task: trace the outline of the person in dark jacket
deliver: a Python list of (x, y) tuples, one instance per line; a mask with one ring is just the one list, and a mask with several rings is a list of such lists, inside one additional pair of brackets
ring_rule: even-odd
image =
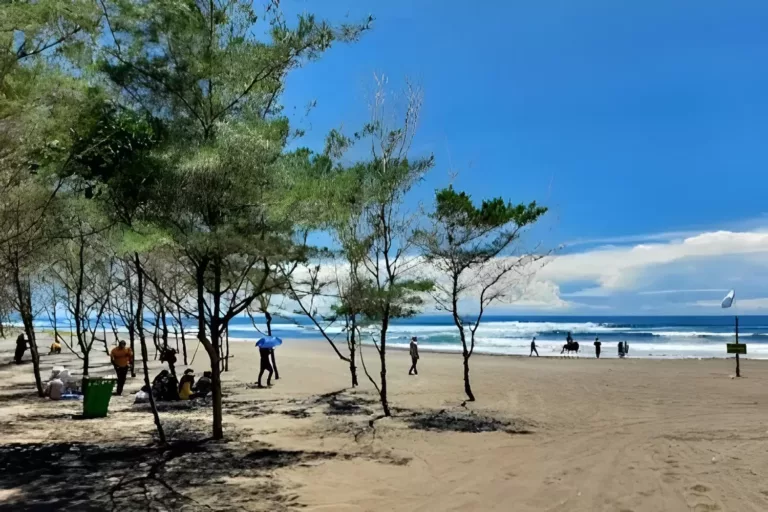
[(25, 334), (23, 332), (19, 334), (16, 340), (16, 347), (14, 357), (15, 364), (21, 364), (23, 356), (26, 350), (27, 346), (27, 342), (25, 338)]
[(264, 372), (268, 372), (267, 383), (267, 387), (271, 386), (271, 381), (274, 371), (271, 360), (273, 349), (269, 348), (259, 348), (260, 360), (260, 371), (258, 377), (257, 385), (259, 388), (263, 387), (262, 383), (261, 383)]
[(194, 385), (192, 389), (194, 393), (189, 397), (193, 399), (196, 398), (203, 398), (208, 395), (211, 391), (212, 387), (212, 372), (208, 371), (204, 371), (202, 378), (201, 376)]
[(412, 365), (409, 371), (409, 375), (418, 375), (417, 365), (419, 357), (418, 347), (417, 342), (417, 337), (412, 337), (410, 344), (409, 350), (412, 361)]
[(594, 344), (595, 348), (596, 358), (600, 359), (601, 349), (601, 342), (600, 342), (598, 337), (596, 337), (595, 340)]

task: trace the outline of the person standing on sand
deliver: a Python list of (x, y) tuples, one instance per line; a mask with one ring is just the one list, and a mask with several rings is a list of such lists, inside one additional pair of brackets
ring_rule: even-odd
[(27, 347), (27, 343), (25, 338), (25, 334), (23, 332), (19, 334), (16, 340), (16, 347), (14, 357), (14, 361), (16, 365), (21, 364), (24, 353)]
[(624, 356), (624, 342), (622, 342), (620, 341), (618, 345), (618, 350), (619, 358), (623, 358)]
[(113, 348), (110, 354), (110, 358), (117, 375), (117, 382), (116, 395), (121, 396), (129, 368), (133, 355), (131, 349), (126, 347), (126, 343), (123, 339), (118, 342), (118, 347)]
[(596, 337), (595, 340), (594, 344), (595, 348), (596, 358), (600, 359), (601, 347), (601, 342), (600, 342), (598, 337)]
[(537, 357), (539, 357), (538, 350), (537, 352), (537, 347), (535, 343), (536, 339), (534, 336), (531, 342), (531, 351), (529, 355), (530, 358), (532, 356), (534, 352), (536, 353)]
[(410, 342), (409, 350), (412, 361), (412, 365), (409, 371), (409, 375), (418, 375), (417, 365), (419, 357), (418, 347), (417, 343), (417, 339), (414, 335)]
[(627, 341), (625, 341), (624, 344), (624, 352), (625, 356), (628, 356), (629, 352), (629, 345)]
[(271, 381), (273, 374), (273, 367), (270, 360), (272, 356), (273, 349), (269, 348), (259, 348), (260, 360), (260, 372), (258, 376), (257, 386), (261, 388), (263, 387), (261, 382), (264, 371), (268, 372), (267, 383), (267, 387), (271, 387)]

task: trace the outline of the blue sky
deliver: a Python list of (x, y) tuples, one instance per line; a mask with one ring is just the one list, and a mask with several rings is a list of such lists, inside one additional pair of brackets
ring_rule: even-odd
[[(375, 72), (386, 74), (396, 88), (407, 75), (424, 89), (422, 120), (414, 151), (435, 153), (437, 165), (412, 200), (429, 200), (435, 188), (446, 185), (451, 169), (459, 172), (456, 185), (479, 199), (500, 194), (517, 201), (536, 200), (552, 208), (549, 216), (532, 235), (552, 248), (564, 243), (557, 269), (578, 255), (628, 274), (624, 280), (585, 272), (543, 269), (539, 282), (554, 286), (553, 300), (507, 307), (520, 312), (626, 313), (653, 314), (656, 305), (671, 313), (711, 313), (708, 303), (738, 284), (739, 296), (752, 301), (754, 313), (768, 306), (768, 243), (762, 250), (762, 232), (768, 225), (766, 198), (768, 156), (768, 5), (763, 1), (665, 1), (619, 2), (612, 0), (485, 1), (472, 4), (457, 1), (283, 0), (285, 12), (308, 11), (337, 22), (375, 16), (373, 28), (358, 44), (339, 46), (290, 76), (284, 102), (297, 123), (308, 130), (303, 144), (318, 148), (329, 129), (342, 126), (352, 130), (367, 120), (366, 100)], [(626, 269), (623, 263), (643, 252), (644, 246), (677, 254), (637, 262), (638, 268)], [(699, 255), (700, 241), (721, 245)], [(318, 102), (307, 118), (304, 114), (304, 104)], [(737, 237), (708, 236), (721, 230)]]

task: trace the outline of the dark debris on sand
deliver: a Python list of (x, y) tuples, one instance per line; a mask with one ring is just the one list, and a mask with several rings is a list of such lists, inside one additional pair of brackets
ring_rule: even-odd
[(442, 410), (438, 412), (430, 411), (420, 411), (412, 412), (404, 417), (404, 421), (413, 429), (443, 432), (464, 432), (471, 433), (494, 432), (503, 432), (511, 434), (531, 434), (531, 425), (521, 420), (508, 421), (479, 414), (469, 410), (451, 411)]

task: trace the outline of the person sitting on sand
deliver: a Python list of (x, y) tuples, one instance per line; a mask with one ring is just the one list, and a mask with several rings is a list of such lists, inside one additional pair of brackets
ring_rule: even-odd
[(161, 401), (172, 401), (179, 400), (178, 385), (177, 379), (167, 370), (163, 370), (154, 378), (152, 386), (152, 393), (156, 400)]
[(64, 383), (57, 375), (46, 384), (45, 393), (51, 400), (60, 400), (64, 390)]
[(182, 377), (179, 382), (179, 387), (178, 392), (181, 400), (188, 400), (193, 393), (192, 388), (194, 384), (194, 369), (187, 369)]
[(49, 355), (57, 354), (61, 354), (61, 344), (56, 340), (54, 340), (51, 345)]
[(409, 371), (409, 375), (418, 375), (417, 365), (419, 358), (419, 354), (417, 342), (417, 338), (414, 336), (411, 340), (409, 348), (410, 355), (412, 360), (412, 365)]
[(209, 394), (212, 388), (212, 373), (209, 371), (205, 371), (200, 379), (196, 382), (192, 388), (194, 392), (190, 398), (203, 398)]
[(258, 377), (257, 385), (259, 388), (263, 388), (261, 381), (262, 381), (262, 377), (265, 371), (268, 372), (267, 382), (267, 386), (270, 387), (273, 374), (274, 370), (270, 360), (272, 356), (273, 349), (269, 348), (259, 348), (260, 360), (260, 371)]

